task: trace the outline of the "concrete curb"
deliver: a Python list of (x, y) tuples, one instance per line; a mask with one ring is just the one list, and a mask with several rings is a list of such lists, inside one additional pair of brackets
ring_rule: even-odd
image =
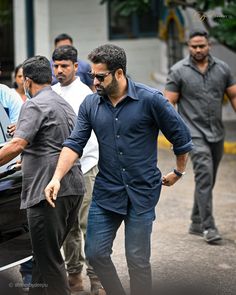
[[(227, 154), (235, 154), (236, 156), (236, 142), (232, 142), (226, 141), (224, 143), (224, 153)], [(171, 144), (165, 137), (164, 135), (159, 135), (158, 138), (158, 144), (159, 148), (166, 149), (170, 149), (172, 145)]]

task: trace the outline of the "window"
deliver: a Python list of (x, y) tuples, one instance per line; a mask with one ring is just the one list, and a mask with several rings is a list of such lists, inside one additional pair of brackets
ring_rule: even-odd
[(12, 0), (11, 1), (7, 0), (0, 0), (0, 38), (1, 42), (0, 51), (0, 56), (1, 70), (2, 72), (0, 76), (1, 83), (11, 85), (11, 72), (13, 71), (14, 67), (14, 54), (13, 31), (13, 7)]
[(118, 10), (117, 7), (122, 0), (115, 0), (113, 1), (109, 1), (108, 4), (109, 29), (109, 40), (116, 39), (127, 39), (145, 37), (150, 37), (157, 36), (158, 30), (158, 18), (157, 14), (158, 0), (152, 1), (152, 7), (146, 11), (139, 13), (135, 12), (128, 16), (122, 16)]

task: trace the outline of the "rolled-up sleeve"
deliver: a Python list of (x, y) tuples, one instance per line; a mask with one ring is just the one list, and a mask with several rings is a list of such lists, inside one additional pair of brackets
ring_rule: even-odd
[(172, 92), (179, 92), (180, 90), (180, 83), (181, 75), (179, 75), (178, 70), (176, 70), (170, 69), (169, 73), (168, 74), (166, 82), (165, 89)]
[(153, 101), (153, 113), (161, 131), (165, 136), (172, 144), (174, 153), (178, 155), (190, 152), (193, 146), (191, 136), (189, 129), (181, 117), (172, 105), (160, 94), (155, 94)]

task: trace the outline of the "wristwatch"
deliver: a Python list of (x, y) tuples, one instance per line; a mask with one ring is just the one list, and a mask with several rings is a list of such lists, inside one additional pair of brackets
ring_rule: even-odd
[(186, 172), (179, 172), (178, 170), (174, 169), (173, 168), (173, 172), (179, 177), (183, 177), (181, 176), (185, 175)]

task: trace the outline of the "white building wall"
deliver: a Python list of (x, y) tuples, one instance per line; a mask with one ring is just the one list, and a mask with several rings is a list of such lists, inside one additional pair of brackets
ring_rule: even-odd
[(59, 33), (67, 33), (73, 37), (75, 47), (79, 50), (79, 57), (86, 60), (89, 52), (96, 47), (107, 42), (114, 43), (124, 48), (127, 54), (128, 66), (128, 74), (134, 79), (140, 82), (146, 83), (150, 85), (157, 86), (157, 84), (153, 81), (152, 76), (155, 72), (162, 73), (166, 58), (165, 49), (162, 44), (157, 38), (147, 39), (126, 40), (108, 41), (108, 26), (107, 5), (100, 5), (100, 0), (70, 0), (66, 1), (62, 0), (49, 0), (50, 22), (50, 36), (51, 52), (53, 51), (54, 39)]
[(13, 14), (14, 34), (14, 56), (15, 66), (16, 66), (24, 61), (27, 57), (26, 35), (26, 25), (25, 4), (25, 0), (14, 0), (13, 3), (13, 9), (14, 13)]
[[(72, 36), (74, 42), (74, 46), (78, 49), (80, 58), (86, 60), (89, 52), (96, 47), (105, 43), (114, 43), (124, 48), (126, 52), (128, 61), (127, 68), (128, 74), (135, 80), (156, 87), (163, 88), (164, 75), (167, 71), (166, 66), (166, 60), (165, 45), (156, 38), (151, 38), (128, 40), (124, 40), (108, 41), (108, 26), (107, 5), (100, 5), (100, 0), (34, 0), (34, 16), (35, 20), (34, 24), (35, 30), (35, 54), (45, 55), (50, 60), (54, 47), (54, 38), (61, 33), (67, 33)], [(25, 10), (25, 0), (14, 0), (15, 32), (15, 60), (17, 64), (27, 58), (26, 33)]]
[(50, 55), (50, 35), (49, 18), (50, 14), (49, 5), (49, 1), (51, 0), (34, 0), (34, 39), (35, 55), (43, 55), (48, 57), (49, 59)]
[(79, 51), (80, 58), (86, 59), (88, 52), (92, 50), (96, 46), (107, 41), (107, 26), (106, 5), (99, 5), (100, 0), (70, 0), (66, 1), (62, 0), (50, 0), (50, 35), (51, 51), (53, 51), (54, 43), (54, 39), (58, 34), (63, 33), (67, 33), (72, 36), (74, 41), (74, 45)]
[[(41, 54), (46, 56), (51, 60), (51, 55), (54, 48), (54, 38), (61, 33), (67, 33), (71, 35), (74, 40), (74, 44), (79, 51), (80, 58), (86, 60), (89, 52), (94, 48), (102, 44), (109, 42), (114, 43), (124, 48), (127, 54), (127, 73), (135, 80), (153, 86), (163, 91), (167, 72), (167, 64), (166, 47), (164, 43), (156, 38), (151, 38), (128, 40), (124, 40), (108, 41), (108, 26), (107, 5), (100, 5), (100, 0), (34, 0), (35, 30), (35, 54)], [(14, 32), (15, 54), (15, 65), (19, 64), (27, 57), (26, 34), (25, 0), (13, 0), (14, 10)], [(227, 62), (231, 67), (236, 77), (236, 63), (235, 54), (226, 49), (222, 45), (213, 44), (212, 53)], [(201, 22), (194, 11), (190, 10), (186, 10), (185, 15), (187, 32), (192, 28), (202, 26)], [(223, 117), (231, 119), (234, 115), (231, 107), (228, 104), (223, 111)], [(185, 56), (188, 50), (185, 47)]]

